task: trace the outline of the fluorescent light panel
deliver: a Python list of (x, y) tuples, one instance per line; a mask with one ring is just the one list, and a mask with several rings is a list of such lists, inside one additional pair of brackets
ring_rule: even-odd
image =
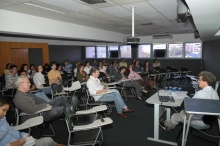
[(49, 8), (41, 6), (35, 4), (29, 3), (24, 3), (24, 4), (35, 7), (47, 10), (59, 13), (64, 14), (67, 12), (64, 12), (56, 10)]

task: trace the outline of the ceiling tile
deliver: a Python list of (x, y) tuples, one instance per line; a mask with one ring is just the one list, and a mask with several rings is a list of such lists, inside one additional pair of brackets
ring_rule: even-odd
[(9, 3), (3, 2), (1, 2), (0, 0), (0, 8), (8, 7), (9, 6), (14, 5)]
[[(131, 4), (131, 3), (144, 2), (145, 0), (110, 0), (110, 1), (114, 2), (120, 5), (123, 5), (123, 4)], [(109, 1), (109, 0), (108, 0)]]
[(99, 9), (104, 12), (108, 13), (117, 17), (130, 16), (131, 16), (131, 12), (124, 8), (120, 6), (115, 6), (113, 7), (103, 8)]
[(162, 19), (160, 20), (152, 20), (150, 21), (158, 25), (168, 25), (173, 24), (167, 20)]
[(175, 0), (151, 0), (153, 1), (148, 1), (152, 6), (160, 12), (166, 12), (173, 11), (177, 11), (177, 1)]
[(106, 1), (108, 2), (104, 3), (92, 4), (88, 4), (80, 0), (73, 0), (76, 2), (80, 3), (84, 5), (86, 5), (90, 7), (97, 8), (95, 9), (109, 7), (116, 6), (117, 4), (116, 3), (109, 0)]
[(115, 16), (109, 14), (102, 11), (95, 9), (90, 10), (82, 11), (79, 13), (84, 14), (88, 16), (90, 16), (96, 18), (100, 18), (100, 19), (104, 18), (115, 17)]
[(164, 16), (159, 13), (155, 13), (151, 14), (142, 14), (141, 16), (148, 19), (149, 20), (157, 20), (160, 19), (158, 20), (162, 19), (166, 19)]
[(13, 4), (21, 4), (27, 2), (36, 1), (34, 0), (0, 0), (1, 2), (5, 2)]
[(168, 12), (162, 12), (162, 16), (163, 14), (167, 19), (172, 20), (173, 19), (177, 19), (177, 12), (175, 11), (172, 11)]
[(147, 14), (148, 12), (148, 14), (152, 13), (156, 13), (159, 12), (155, 9), (149, 4), (145, 1), (146, 2), (135, 3), (124, 5), (121, 6), (131, 11), (131, 7), (133, 6), (136, 8), (134, 10), (135, 14)]
[(82, 4), (71, 0), (38, 0), (44, 3), (50, 4), (55, 6), (67, 9), (73, 11), (75, 11), (80, 12), (78, 11), (93, 9), (93, 8)]

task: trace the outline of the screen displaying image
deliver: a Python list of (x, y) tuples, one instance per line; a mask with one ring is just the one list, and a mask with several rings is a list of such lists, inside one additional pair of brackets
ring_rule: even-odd
[(121, 58), (131, 58), (131, 45), (123, 45), (125, 46), (120, 46), (120, 52)]
[(150, 58), (151, 49), (151, 45), (138, 45), (138, 58)]
[(86, 47), (86, 58), (95, 58), (95, 47)]
[(182, 58), (183, 56), (183, 44), (169, 44), (169, 52), (168, 57), (171, 58)]
[(201, 58), (202, 56), (202, 43), (185, 43), (185, 58)]

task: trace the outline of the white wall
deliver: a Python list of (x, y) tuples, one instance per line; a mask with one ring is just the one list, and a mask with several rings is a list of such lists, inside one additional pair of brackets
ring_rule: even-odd
[(37, 35), (50, 36), (56, 37), (73, 38), (83, 39), (102, 40), (116, 42), (122, 42), (123, 40), (126, 35), (124, 34), (108, 31), (79, 25), (50, 19), (34, 16), (15, 12), (3, 10), (0, 10), (0, 32), (8, 33), (25, 34)]

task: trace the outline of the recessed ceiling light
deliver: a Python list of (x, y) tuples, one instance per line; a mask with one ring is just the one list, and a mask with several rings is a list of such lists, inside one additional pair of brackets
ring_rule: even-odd
[(35, 4), (29, 3), (25, 3), (23, 4), (27, 5), (39, 8), (51, 11), (63, 14), (67, 13), (65, 12), (64, 12), (56, 10), (49, 8), (41, 6)]

